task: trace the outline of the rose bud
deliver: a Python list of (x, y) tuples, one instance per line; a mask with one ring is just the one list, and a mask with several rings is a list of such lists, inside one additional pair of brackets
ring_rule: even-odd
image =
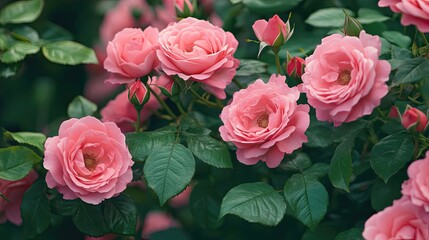
[(389, 112), (388, 116), (391, 118), (398, 118), (400, 115), (400, 113), (397, 107), (396, 106), (392, 106)]
[(360, 22), (356, 19), (352, 17), (345, 11), (344, 12), (345, 16), (345, 20), (343, 30), (344, 34), (348, 36), (354, 36), (359, 37), (360, 32), (364, 29), (363, 28)]
[(288, 60), (286, 68), (287, 74), (292, 77), (297, 78), (297, 77), (301, 77), (304, 71), (304, 68), (305, 60), (299, 57), (291, 57), (290, 59), (288, 54)]
[(197, 9), (196, 2), (195, 0), (175, 0), (175, 4), (176, 14), (178, 18), (184, 18), (192, 16), (195, 10)]
[(407, 129), (414, 128), (415, 126), (415, 131), (419, 132), (423, 132), (427, 126), (428, 125), (428, 121), (427, 117), (423, 112), (418, 109), (413, 107), (407, 106), (407, 108), (403, 114), (402, 117), (401, 122), (403, 126)]
[(130, 101), (133, 105), (141, 107), (143, 105), (148, 102), (150, 95), (150, 93), (144, 84), (138, 79), (130, 86), (129, 90), (128, 97)]

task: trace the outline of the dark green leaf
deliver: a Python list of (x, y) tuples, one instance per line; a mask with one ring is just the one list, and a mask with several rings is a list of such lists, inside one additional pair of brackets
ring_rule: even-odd
[(63, 199), (63, 195), (58, 194), (50, 200), (51, 208), (52, 212), (58, 215), (63, 216), (74, 216), (76, 213), (79, 203), (80, 200), (74, 199), (76, 200), (67, 200)]
[(374, 210), (380, 211), (387, 207), (392, 205), (394, 199), (398, 199), (402, 196), (401, 192), (401, 188), (402, 184), (407, 177), (404, 170), (404, 173), (400, 172), (401, 173), (396, 174), (389, 179), (387, 183), (384, 183), (381, 179), (377, 179), (377, 181), (372, 185), (371, 194), (371, 205)]
[(216, 228), (220, 226), (222, 222), (220, 219), (218, 222), (218, 218), (220, 210), (221, 200), (214, 194), (213, 187), (207, 184), (202, 183), (198, 183), (192, 190), (190, 197), (189, 204), (191, 212), (197, 223), (201, 225), (206, 228)]
[(421, 93), (427, 107), (428, 106), (429, 108), (429, 78), (425, 78), (427, 79), (423, 82), (423, 84), (421, 88)]
[(401, 169), (406, 163), (412, 159), (414, 146), (412, 136), (406, 132), (401, 132), (396, 134), (387, 136), (374, 145), (371, 151), (370, 159), (371, 165), (375, 172), (386, 182), (387, 182), (389, 178)]
[(422, 57), (419, 57), (415, 58), (409, 59), (402, 61), (402, 62), (393, 78), (392, 85), (396, 86), (397, 85), (405, 83), (412, 83), (417, 82), (421, 80), (429, 75), (429, 59), (421, 58)]
[(24, 23), (31, 22), (37, 19), (37, 18), (41, 13), (43, 8), (44, 0), (29, 0), (27, 1), (18, 1), (11, 3), (0, 10), (0, 24), (13, 23)]
[(91, 102), (87, 99), (81, 96), (76, 96), (73, 100), (69, 105), (67, 111), (69, 117), (72, 118), (80, 118), (91, 115), (97, 110), (97, 105)]
[(382, 34), (382, 36), (390, 42), (398, 46), (403, 48), (407, 48), (410, 46), (411, 42), (411, 38), (399, 32), (393, 31), (384, 31)]
[(274, 190), (271, 186), (261, 182), (257, 182), (255, 183), (247, 183), (239, 185), (233, 188), (227, 193), (223, 199), (220, 212), (219, 218), (221, 218), (227, 214), (234, 214), (250, 222), (255, 222), (270, 226), (276, 226), (283, 218), (285, 213), (286, 207), (284, 200), (278, 192)]
[(372, 9), (366, 8), (362, 8), (358, 10), (358, 15), (359, 17), (357, 19), (360, 23), (364, 24), (368, 24), (376, 22), (383, 22), (389, 19), (389, 17), (382, 15), (379, 11)]
[(132, 199), (125, 195), (122, 194), (117, 197), (112, 198), (105, 201), (104, 206), (104, 216), (107, 227), (110, 229), (110, 232), (123, 235), (134, 235), (136, 227), (137, 219), (137, 209)]
[(73, 38), (72, 34), (68, 31), (60, 26), (53, 23), (47, 22), (46, 22), (42, 25), (41, 29), (42, 28), (40, 37), (44, 40), (49, 41), (57, 41), (72, 40)]
[(240, 59), (240, 66), (237, 70), (236, 76), (247, 76), (256, 75), (267, 72), (267, 67), (268, 67), (267, 63), (261, 61), (249, 59)]
[(318, 178), (320, 178), (325, 176), (329, 173), (330, 169), (330, 167), (328, 164), (324, 163), (315, 163), (309, 168), (304, 171), (303, 174), (307, 176), (312, 176)]
[(320, 147), (324, 148), (327, 147), (333, 143), (333, 140), (331, 136), (333, 130), (332, 126), (325, 122), (321, 122), (314, 119), (314, 121), (310, 121), (310, 125), (306, 132), (307, 138), (308, 136), (308, 142), (304, 145), (311, 147)]
[(7, 78), (12, 77), (16, 75), (21, 65), (20, 63), (6, 64), (2, 64), (4, 63), (0, 64), (0, 79), (3, 78)]
[(147, 180), (149, 187), (153, 189), (158, 196), (161, 204), (162, 205), (170, 198), (180, 193), (190, 182), (195, 172), (195, 161), (191, 151), (187, 148), (180, 144), (170, 144), (172, 143), (153, 149), (147, 158), (144, 168), (144, 174)]
[(357, 228), (353, 228), (348, 230), (347, 230), (340, 233), (336, 236), (335, 240), (363, 240), (362, 234), (362, 230)]
[(47, 43), (42, 49), (44, 56), (49, 60), (53, 62), (66, 65), (89, 64), (97, 64), (98, 61), (94, 52), (91, 48), (86, 47), (82, 44), (70, 41), (56, 41), (58, 42)]
[(21, 26), (13, 29), (13, 31), (11, 35), (15, 38), (16, 38), (22, 41), (26, 41), (28, 42), (35, 43), (39, 41), (39, 36), (36, 30), (28, 26)]
[(27, 144), (33, 146), (37, 148), (42, 152), (44, 152), (44, 143), (46, 139), (46, 137), (45, 135), (41, 133), (27, 132), (16, 132), (14, 133), (10, 133), (11, 137), (16, 141), (19, 143), (23, 144)]
[(126, 136), (126, 143), (132, 156), (134, 161), (145, 161), (146, 159), (153, 149), (165, 145), (169, 143), (174, 143), (176, 137), (174, 132), (158, 132), (152, 131), (154, 132), (138, 132), (128, 133)]
[(282, 0), (242, 0), (243, 4), (248, 8), (253, 11), (259, 14), (263, 14), (270, 15), (277, 13), (286, 11), (291, 9), (299, 4), (302, 0), (290, 0), (286, 1)]
[(21, 206), (21, 214), (23, 222), (24, 234), (27, 238), (31, 238), (45, 231), (49, 227), (50, 221), (50, 208), (49, 201), (45, 192), (46, 186), (44, 181), (38, 181), (31, 186), (24, 194)]
[(327, 212), (328, 200), (328, 194), (325, 188), (317, 179), (317, 178), (301, 174), (295, 174), (289, 179), (287, 181), (284, 188), (284, 195), (286, 200), (292, 211), (294, 216), (311, 229), (314, 229), (323, 218)]
[(316, 27), (342, 27), (344, 23), (345, 19), (345, 16), (344, 11), (347, 11), (348, 15), (352, 16), (353, 18), (353, 12), (347, 9), (341, 8), (323, 8), (325, 9), (320, 9), (310, 15), (305, 21), (306, 23)]
[(354, 144), (354, 137), (350, 137), (345, 141), (338, 145), (334, 153), (334, 155), (331, 161), (329, 175), (330, 180), (334, 187), (345, 190), (345, 191), (349, 192), (349, 185), (352, 174), (352, 158), (351, 154)]
[(33, 54), (37, 53), (40, 49), (40, 47), (31, 43), (18, 41), (15, 41), (10, 48), (9, 48), (3, 52), (0, 56), (1, 58), (1, 62), (6, 63), (15, 63), (24, 59), (26, 55)]
[(282, 168), (288, 171), (296, 171), (301, 172), (311, 166), (311, 161), (308, 155), (303, 153), (297, 153), (295, 157), (281, 165)]
[(154, 233), (150, 235), (150, 240), (190, 240), (190, 238), (179, 228), (169, 228), (169, 229), (161, 231), (154, 232)]
[(363, 129), (367, 127), (368, 123), (368, 121), (360, 119), (356, 121), (347, 123), (343, 123), (341, 126), (334, 128), (332, 136), (334, 142), (339, 143), (343, 142), (353, 136), (354, 137), (358, 136), (358, 135)]
[(11, 146), (11, 147), (0, 149), (0, 178), (12, 181), (14, 180), (18, 180), (26, 176), (29, 172), (33, 166), (33, 162), (38, 162), (42, 159), (35, 153), (31, 150), (25, 147), (21, 146)]
[(92, 236), (98, 237), (103, 235), (109, 232), (109, 230), (104, 220), (102, 208), (102, 204), (96, 205), (89, 204), (79, 201), (78, 208), (76, 214), (72, 218), (73, 222), (79, 231), (87, 235)]
[(196, 157), (208, 164), (218, 168), (232, 168), (231, 157), (228, 149), (225, 143), (214, 139), (209, 136), (201, 136), (188, 135), (186, 138), (188, 147)]

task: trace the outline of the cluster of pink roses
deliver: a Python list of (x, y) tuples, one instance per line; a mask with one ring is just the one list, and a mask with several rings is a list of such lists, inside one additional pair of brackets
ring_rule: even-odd
[(402, 186), (402, 192), (403, 196), (398, 200), (394, 201), (393, 205), (372, 216), (366, 221), (363, 233), (364, 238), (368, 240), (377, 239), (411, 239), (422, 240), (429, 239), (429, 176), (428, 172), (429, 168), (429, 150), (425, 158), (415, 161), (409, 166), (408, 171), (409, 180), (405, 181)]

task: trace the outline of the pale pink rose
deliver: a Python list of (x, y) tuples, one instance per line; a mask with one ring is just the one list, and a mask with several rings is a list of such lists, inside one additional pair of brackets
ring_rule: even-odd
[(144, 220), (142, 232), (142, 239), (149, 239), (151, 234), (161, 231), (166, 230), (173, 227), (178, 227), (179, 223), (166, 213), (162, 212), (149, 212), (146, 216)]
[(394, 201), (393, 205), (386, 208), (382, 211), (372, 216), (366, 221), (363, 236), (367, 240), (401, 240), (409, 239), (416, 240), (425, 240), (429, 239), (429, 214), (425, 213), (423, 209), (412, 204), (410, 200), (406, 197), (402, 197), (401, 199)]
[(285, 23), (277, 14), (270, 18), (268, 22), (264, 19), (255, 21), (252, 27), (258, 40), (269, 46), (274, 46), (278, 47), (282, 45), (292, 36), (293, 32), (290, 27), (289, 20)]
[(302, 76), (303, 85), (302, 89), (307, 95), (309, 104), (316, 109), (316, 116), (318, 120), (333, 122), (334, 126), (338, 126), (345, 122), (351, 122), (365, 115), (371, 114), (374, 108), (378, 106), (382, 98), (387, 94), (388, 90), (386, 83), (388, 80), (391, 67), (387, 61), (378, 59), (381, 52), (381, 42), (378, 36), (373, 36), (361, 31), (359, 37), (347, 36), (336, 34), (323, 38), (321, 44), (317, 46), (313, 54), (305, 59), (305, 72)]
[(413, 107), (407, 106), (406, 110), (405, 111), (401, 117), (401, 122), (403, 126), (407, 129), (413, 128), (414, 127), (416, 132), (423, 132), (426, 128), (428, 124), (428, 119), (425, 113), (424, 113), (418, 109)]
[(186, 81), (194, 81), (202, 83), (205, 90), (210, 93), (221, 99), (225, 99), (226, 95), (224, 91), (226, 87), (232, 80), (236, 72), (239, 62), (233, 55), (237, 49), (238, 43), (234, 36), (230, 32), (226, 32), (222, 29), (206, 21), (193, 18), (186, 18), (177, 23), (173, 23), (159, 33), (160, 49), (156, 51), (161, 64), (162, 70), (168, 75), (177, 75)]
[(378, 2), (378, 6), (383, 7), (390, 7), (393, 12), (402, 13), (401, 23), (405, 26), (411, 25), (415, 25), (419, 31), (424, 32), (429, 32), (429, 1), (425, 0), (381, 0)]
[[(133, 125), (137, 120), (137, 111), (129, 100), (128, 97), (128, 90), (121, 93), (113, 100), (109, 101), (107, 105), (101, 110), (102, 122), (115, 122), (121, 130), (123, 132), (130, 132), (135, 130)], [(140, 113), (140, 118), (142, 123), (148, 119), (152, 114), (154, 112), (158, 109), (160, 105), (154, 96), (151, 95), (147, 103), (143, 107)]]
[(38, 177), (37, 173), (33, 170), (31, 170), (28, 175), (21, 179), (15, 181), (11, 181), (0, 179), (0, 193), (9, 200), (9, 202), (0, 196), (0, 223), (4, 223), (7, 220), (16, 225), (22, 225), (21, 212), (20, 207), (22, 202), (23, 196), (25, 192)]
[(178, 195), (170, 199), (169, 203), (172, 207), (177, 208), (179, 208), (185, 206), (189, 204), (189, 200), (192, 190), (192, 186), (189, 185), (185, 190)]
[(412, 163), (408, 168), (407, 173), (408, 171), (409, 180), (405, 181), (402, 186), (402, 194), (410, 197), (412, 203), (417, 206), (423, 207), (426, 212), (429, 212), (429, 151), (427, 151), (424, 159), (417, 160)]
[(126, 28), (116, 34), (113, 40), (108, 43), (107, 50), (107, 57), (104, 62), (104, 66), (106, 70), (112, 73), (110, 77), (107, 81), (113, 83), (131, 83), (136, 78), (142, 77), (148, 74), (158, 66), (159, 64), (155, 51), (159, 48), (158, 39), (158, 28), (148, 27), (143, 31), (139, 28)]
[(224, 124), (218, 129), (223, 140), (233, 142), (237, 148), (237, 159), (241, 162), (247, 165), (251, 165), (255, 164), (260, 160), (266, 163), (268, 167), (273, 168), (278, 166), (282, 160), (285, 154), (289, 154), (301, 147), (304, 142), (307, 142), (307, 136), (304, 134), (308, 127), (310, 122), (309, 115), (309, 106), (306, 104), (296, 104), (301, 92), (295, 87), (289, 88), (285, 82), (285, 76), (277, 76), (273, 74), (270, 78), (268, 84), (259, 79), (255, 82), (246, 88), (234, 93), (232, 102), (222, 110), (220, 117)]
[(126, 186), (132, 179), (132, 172), (131, 167), (134, 163), (131, 159), (131, 155), (128, 150), (125, 141), (125, 136), (113, 122), (103, 122), (91, 116), (87, 116), (80, 119), (73, 118), (65, 121), (60, 125), (58, 136), (48, 138), (45, 143), (45, 156), (43, 165), (48, 171), (46, 177), (47, 187), (56, 189), (63, 194), (63, 198), (69, 200), (79, 198), (88, 203), (93, 204), (98, 204), (104, 200), (116, 196), (124, 190)]
[[(154, 16), (150, 7), (145, 0), (120, 0), (116, 7), (107, 12), (100, 27), (100, 36), (103, 44), (107, 44), (108, 41), (112, 40), (116, 33), (120, 31), (125, 28), (129, 28), (146, 26), (150, 25), (150, 23)], [(133, 15), (133, 10), (139, 13), (141, 19), (136, 19)]]

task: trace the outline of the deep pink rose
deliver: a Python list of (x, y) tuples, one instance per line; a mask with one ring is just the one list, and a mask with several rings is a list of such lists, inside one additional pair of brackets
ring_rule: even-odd
[(401, 21), (402, 25), (407, 26), (411, 24), (416, 26), (420, 32), (429, 32), (429, 1), (425, 0), (381, 0), (378, 2), (378, 6), (383, 7), (390, 7), (393, 12), (402, 13)]
[(134, 163), (131, 159), (131, 155), (128, 150), (125, 141), (125, 136), (113, 122), (102, 122), (92, 116), (88, 116), (80, 119), (73, 118), (65, 121), (60, 126), (58, 136), (48, 138), (45, 143), (45, 156), (43, 164), (48, 171), (46, 177), (46, 181), (49, 188), (56, 188), (59, 192), (63, 194), (63, 198), (69, 200), (79, 198), (88, 203), (93, 204), (98, 204), (104, 200), (115, 196), (125, 190), (126, 186), (132, 179), (132, 172), (131, 167)]
[(347, 36), (336, 34), (323, 38), (321, 44), (317, 46), (313, 54), (305, 59), (305, 72), (302, 76), (303, 83), (302, 88), (307, 95), (309, 104), (316, 109), (317, 120), (333, 122), (334, 126), (338, 126), (345, 122), (351, 122), (363, 116), (371, 113), (374, 108), (380, 104), (380, 100), (387, 94), (388, 90), (386, 83), (388, 81), (391, 68), (388, 62), (384, 60), (379, 60), (379, 56), (381, 52), (381, 42), (378, 36), (373, 36), (361, 31), (359, 37)]
[(426, 128), (428, 124), (428, 119), (425, 113), (424, 113), (418, 109), (413, 107), (407, 106), (406, 110), (405, 111), (401, 117), (401, 122), (403, 126), (407, 129), (413, 128), (414, 127), (416, 132), (423, 132)]
[(282, 45), (292, 36), (293, 32), (290, 27), (289, 20), (285, 23), (277, 14), (270, 18), (268, 22), (264, 19), (255, 21), (252, 27), (258, 40), (269, 46), (274, 46), (278, 47)]
[(0, 223), (4, 223), (7, 220), (11, 222), (16, 225), (21, 225), (22, 223), (20, 207), (22, 202), (23, 196), (25, 192), (38, 177), (37, 173), (33, 170), (31, 170), (28, 175), (21, 179), (15, 181), (11, 181), (0, 179), (0, 191), (10, 202), (6, 201), (4, 198), (0, 197)]
[[(150, 22), (154, 17), (150, 7), (146, 1), (147, 0), (120, 0), (116, 7), (107, 12), (100, 27), (100, 37), (104, 45), (109, 41), (112, 40), (116, 33), (120, 31), (125, 28), (129, 28), (136, 27), (146, 26), (150, 25)], [(136, 20), (133, 15), (133, 11), (138, 12), (140, 18)]]
[(222, 110), (220, 117), (224, 124), (219, 129), (221, 136), (224, 141), (230, 141), (236, 145), (237, 149), (237, 159), (241, 162), (247, 165), (255, 164), (260, 160), (266, 163), (268, 167), (273, 168), (278, 166), (284, 157), (285, 153), (289, 154), (301, 147), (303, 143), (307, 141), (307, 136), (304, 134), (308, 127), (310, 122), (309, 115), (309, 106), (306, 104), (297, 105), (297, 101), (300, 95), (299, 91), (296, 87), (290, 88), (286, 85), (284, 76), (277, 76), (273, 74), (270, 78), (268, 84), (259, 79), (254, 83), (246, 88), (234, 93), (232, 102)]
[(104, 62), (104, 66), (106, 70), (112, 73), (108, 81), (112, 83), (131, 83), (136, 78), (142, 77), (148, 74), (158, 66), (159, 62), (156, 56), (155, 51), (159, 48), (158, 39), (158, 28), (148, 27), (143, 31), (139, 28), (126, 28), (116, 34), (113, 40), (108, 43), (107, 50), (107, 57)]
[(160, 49), (156, 51), (161, 64), (162, 70), (168, 75), (177, 75), (186, 81), (194, 81), (201, 82), (205, 90), (221, 99), (225, 99), (226, 95), (224, 91), (226, 87), (232, 80), (236, 72), (239, 62), (233, 55), (237, 48), (238, 42), (232, 34), (206, 21), (193, 18), (186, 18), (177, 23), (173, 23), (159, 33)]
[(393, 205), (384, 209), (384, 210), (372, 216), (366, 221), (363, 236), (367, 240), (397, 240), (402, 239), (425, 240), (429, 239), (429, 214), (425, 213), (423, 209), (412, 204), (410, 200), (406, 197), (402, 197), (401, 199), (394, 201)]
[(178, 222), (166, 213), (160, 212), (149, 212), (146, 216), (144, 220), (142, 232), (142, 239), (149, 239), (151, 234), (155, 233), (156, 232), (166, 230), (173, 227), (177, 227), (179, 226)]
[(417, 206), (423, 207), (426, 212), (429, 212), (429, 151), (427, 151), (424, 159), (417, 160), (412, 163), (408, 168), (407, 173), (408, 171), (409, 180), (405, 181), (402, 186), (402, 194), (410, 197), (412, 203)]

